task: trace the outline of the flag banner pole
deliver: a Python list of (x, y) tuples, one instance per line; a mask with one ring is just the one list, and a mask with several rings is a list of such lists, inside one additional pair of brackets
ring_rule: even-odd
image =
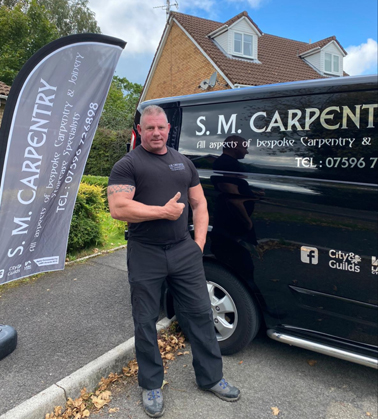
[(5, 108), (0, 135), (0, 284), (39, 273), (64, 269), (68, 238), (71, 220), (80, 182), (93, 139), (119, 57), (127, 43), (119, 39), (99, 34), (79, 34), (61, 38), (45, 46), (30, 58), (16, 78), (11, 88)]

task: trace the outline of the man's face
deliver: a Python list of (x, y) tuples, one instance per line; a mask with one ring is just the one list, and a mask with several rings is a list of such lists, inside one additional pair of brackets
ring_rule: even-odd
[(250, 153), (248, 151), (248, 150), (246, 146), (243, 146), (243, 142), (239, 140), (237, 143), (237, 147), (233, 150), (235, 150), (235, 158), (239, 160), (244, 159), (245, 155)]
[(170, 124), (166, 120), (165, 114), (163, 113), (156, 114), (144, 115), (143, 119), (141, 120), (141, 124), (137, 126), (138, 132), (141, 137), (141, 144), (144, 149), (150, 152), (157, 154), (165, 154), (167, 150), (166, 145), (170, 128)]

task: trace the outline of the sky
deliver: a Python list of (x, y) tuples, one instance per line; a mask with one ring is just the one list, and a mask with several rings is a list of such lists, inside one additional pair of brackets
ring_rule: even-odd
[[(348, 54), (344, 59), (344, 70), (351, 75), (377, 74), (377, 0), (253, 0), (171, 0), (171, 10), (223, 23), (243, 11), (247, 11), (249, 15), (263, 33), (269, 34), (304, 42), (315, 42), (334, 35)], [(127, 78), (130, 82), (144, 84), (166, 23), (166, 0), (89, 0), (89, 8), (95, 12), (96, 18), (103, 34), (120, 38), (127, 42), (116, 69), (116, 75)], [(178, 2), (178, 9), (173, 5)]]

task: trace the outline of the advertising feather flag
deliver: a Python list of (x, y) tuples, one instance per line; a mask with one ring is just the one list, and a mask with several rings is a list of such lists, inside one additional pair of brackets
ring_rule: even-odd
[(119, 39), (97, 34), (79, 34), (61, 38), (45, 46), (29, 59), (14, 81), (6, 105), (0, 133), (0, 284), (38, 273), (64, 269), (68, 237), (72, 215), (80, 182), (93, 139), (119, 57), (126, 43)]

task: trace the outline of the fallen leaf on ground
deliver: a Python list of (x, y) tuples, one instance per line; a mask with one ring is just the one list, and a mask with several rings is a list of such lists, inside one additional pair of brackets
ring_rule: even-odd
[(310, 366), (314, 366), (317, 362), (316, 360), (307, 360), (307, 362)]
[(119, 412), (120, 409), (118, 408), (109, 408), (108, 412), (111, 413), (115, 413)]
[(280, 412), (280, 410), (276, 407), (271, 407), (272, 412), (274, 416), (278, 416)]
[(127, 367), (123, 367), (122, 371), (125, 376), (128, 377), (136, 376), (138, 372), (138, 365), (136, 360), (133, 360), (128, 363)]
[(243, 362), (244, 361), (240, 361), (239, 364), (242, 364)]
[(96, 396), (92, 396), (91, 398), (93, 403), (97, 409), (100, 409), (110, 402), (111, 398), (110, 400), (111, 392), (109, 391), (105, 391)]
[[(54, 408), (54, 411), (45, 415), (45, 419), (84, 419), (90, 416), (92, 412), (97, 412), (111, 401), (111, 392), (107, 390), (112, 384), (117, 382), (126, 377), (133, 377), (137, 375), (138, 371), (138, 365), (135, 359), (128, 363), (127, 367), (123, 367), (121, 375), (112, 372), (107, 378), (102, 378), (95, 393), (88, 393), (86, 388), (82, 388), (79, 399), (68, 398), (65, 407), (58, 406)], [(177, 328), (177, 321), (170, 326), (169, 330), (162, 330), (159, 334), (158, 343), (166, 373), (169, 367), (168, 362), (175, 359), (174, 353), (181, 349), (185, 348), (185, 338)], [(119, 408), (109, 408), (109, 413), (115, 413), (119, 411)], [(184, 355), (189, 354), (189, 351), (179, 352)], [(169, 382), (163, 380), (163, 387)], [(140, 404), (139, 400), (136, 404)], [(77, 278), (72, 279), (77, 281)]]
[(117, 381), (122, 377), (116, 373), (112, 373), (110, 374), (109, 374), (108, 378), (104, 378), (104, 376), (100, 381), (98, 391), (100, 392), (106, 390), (110, 384), (111, 384)]

